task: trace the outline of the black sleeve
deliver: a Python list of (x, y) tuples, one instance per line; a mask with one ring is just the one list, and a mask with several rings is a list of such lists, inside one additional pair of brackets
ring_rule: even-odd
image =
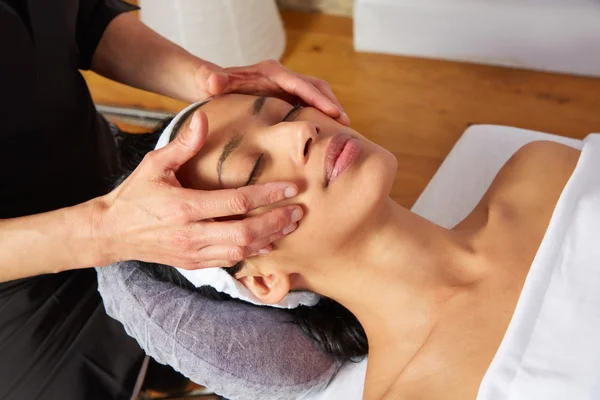
[(124, 12), (135, 10), (139, 8), (120, 0), (80, 0), (77, 18), (76, 33), (76, 40), (79, 50), (79, 69), (90, 69), (92, 58), (99, 42), (106, 28), (113, 18)]

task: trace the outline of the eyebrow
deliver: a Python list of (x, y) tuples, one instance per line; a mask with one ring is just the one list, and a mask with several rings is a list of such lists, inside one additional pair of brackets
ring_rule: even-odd
[(239, 147), (242, 142), (243, 136), (239, 134), (234, 135), (224, 147), (222, 152), (217, 163), (217, 171), (219, 184), (221, 188), (223, 187), (222, 176), (223, 164), (229, 155)]
[[(222, 176), (223, 169), (223, 165), (226, 159), (239, 147), (242, 142), (243, 135), (239, 133), (232, 137), (224, 147), (217, 163), (217, 170), (218, 180), (220, 187), (223, 187)], [(263, 96), (258, 98), (253, 102), (252, 109), (252, 114), (255, 116), (260, 115), (263, 109), (267, 99), (267, 97)]]
[(253, 104), (253, 115), (256, 116), (260, 114), (262, 110), (267, 99), (265, 96), (263, 96), (256, 99)]

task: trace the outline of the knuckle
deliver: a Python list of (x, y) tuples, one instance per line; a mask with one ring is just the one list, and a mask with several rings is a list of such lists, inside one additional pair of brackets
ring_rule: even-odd
[(330, 87), (329, 83), (321, 79), (317, 78), (316, 77), (314, 82), (315, 86), (328, 88)]
[(173, 217), (175, 221), (181, 223), (185, 223), (189, 221), (190, 219), (191, 212), (191, 208), (188, 204), (184, 203), (175, 204), (172, 208)]
[(234, 243), (238, 246), (247, 246), (251, 244), (254, 240), (253, 234), (250, 228), (246, 225), (242, 225), (240, 228), (235, 231), (234, 238)]
[(235, 246), (230, 249), (228, 253), (228, 257), (229, 261), (239, 261), (244, 259), (246, 255), (246, 251), (244, 247), (240, 246)]
[(177, 248), (185, 252), (192, 252), (191, 245), (191, 232), (187, 230), (177, 230), (172, 237), (172, 244)]
[(278, 202), (282, 200), (282, 195), (281, 191), (277, 190), (273, 190), (269, 192), (268, 193), (266, 197), (267, 204), (273, 204)]
[(245, 194), (239, 190), (237, 190), (234, 196), (229, 199), (229, 206), (231, 210), (234, 214), (245, 214), (251, 211), (251, 202), (249, 197)]
[(152, 169), (157, 166), (158, 161), (157, 160), (157, 152), (155, 151), (149, 151), (143, 158), (142, 163)]
[(281, 63), (278, 60), (274, 59), (269, 59), (264, 61), (266, 65), (272, 68), (281, 67)]
[(290, 86), (290, 92), (294, 94), (298, 92), (301, 87), (301, 85), (303, 82), (302, 80), (298, 79), (294, 79)]
[(288, 218), (288, 213), (282, 210), (278, 210), (279, 212), (274, 213), (273, 223), (273, 227), (272, 231), (275, 232), (279, 232), (281, 231), (291, 223), (289, 216)]

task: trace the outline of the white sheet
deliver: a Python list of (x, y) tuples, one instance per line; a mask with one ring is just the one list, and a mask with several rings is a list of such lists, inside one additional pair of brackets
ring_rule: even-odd
[(600, 399), (600, 134), (588, 136), (585, 140), (580, 159), (556, 206), (548, 229), (532, 265), (511, 322), (498, 351), (481, 384), (478, 400), (505, 400), (536, 399), (553, 400), (576, 399)]
[[(502, 126), (486, 125), (475, 125), (466, 130), (447, 157), (413, 207), (414, 212), (446, 228), (451, 228), (467, 216), (479, 201), (504, 163), (523, 145), (536, 140), (553, 140), (579, 149), (583, 146), (581, 141), (544, 133)], [(367, 359), (361, 363), (344, 365), (324, 392), (306, 400), (361, 400), (367, 363)], [(537, 398), (529, 398), (526, 400), (537, 400)]]

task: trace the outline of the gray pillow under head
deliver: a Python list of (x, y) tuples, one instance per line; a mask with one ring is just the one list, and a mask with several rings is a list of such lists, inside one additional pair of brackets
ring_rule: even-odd
[(324, 389), (341, 365), (316, 349), (287, 313), (273, 308), (252, 306), (235, 302), (222, 302), (209, 300), (196, 293), (153, 278), (141, 269), (140, 263), (128, 261), (97, 269), (99, 290), (108, 314), (123, 324), (128, 334), (137, 340), (146, 353), (162, 364), (168, 364), (195, 382), (202, 385), (231, 400), (259, 399), (264, 400), (295, 400)]

